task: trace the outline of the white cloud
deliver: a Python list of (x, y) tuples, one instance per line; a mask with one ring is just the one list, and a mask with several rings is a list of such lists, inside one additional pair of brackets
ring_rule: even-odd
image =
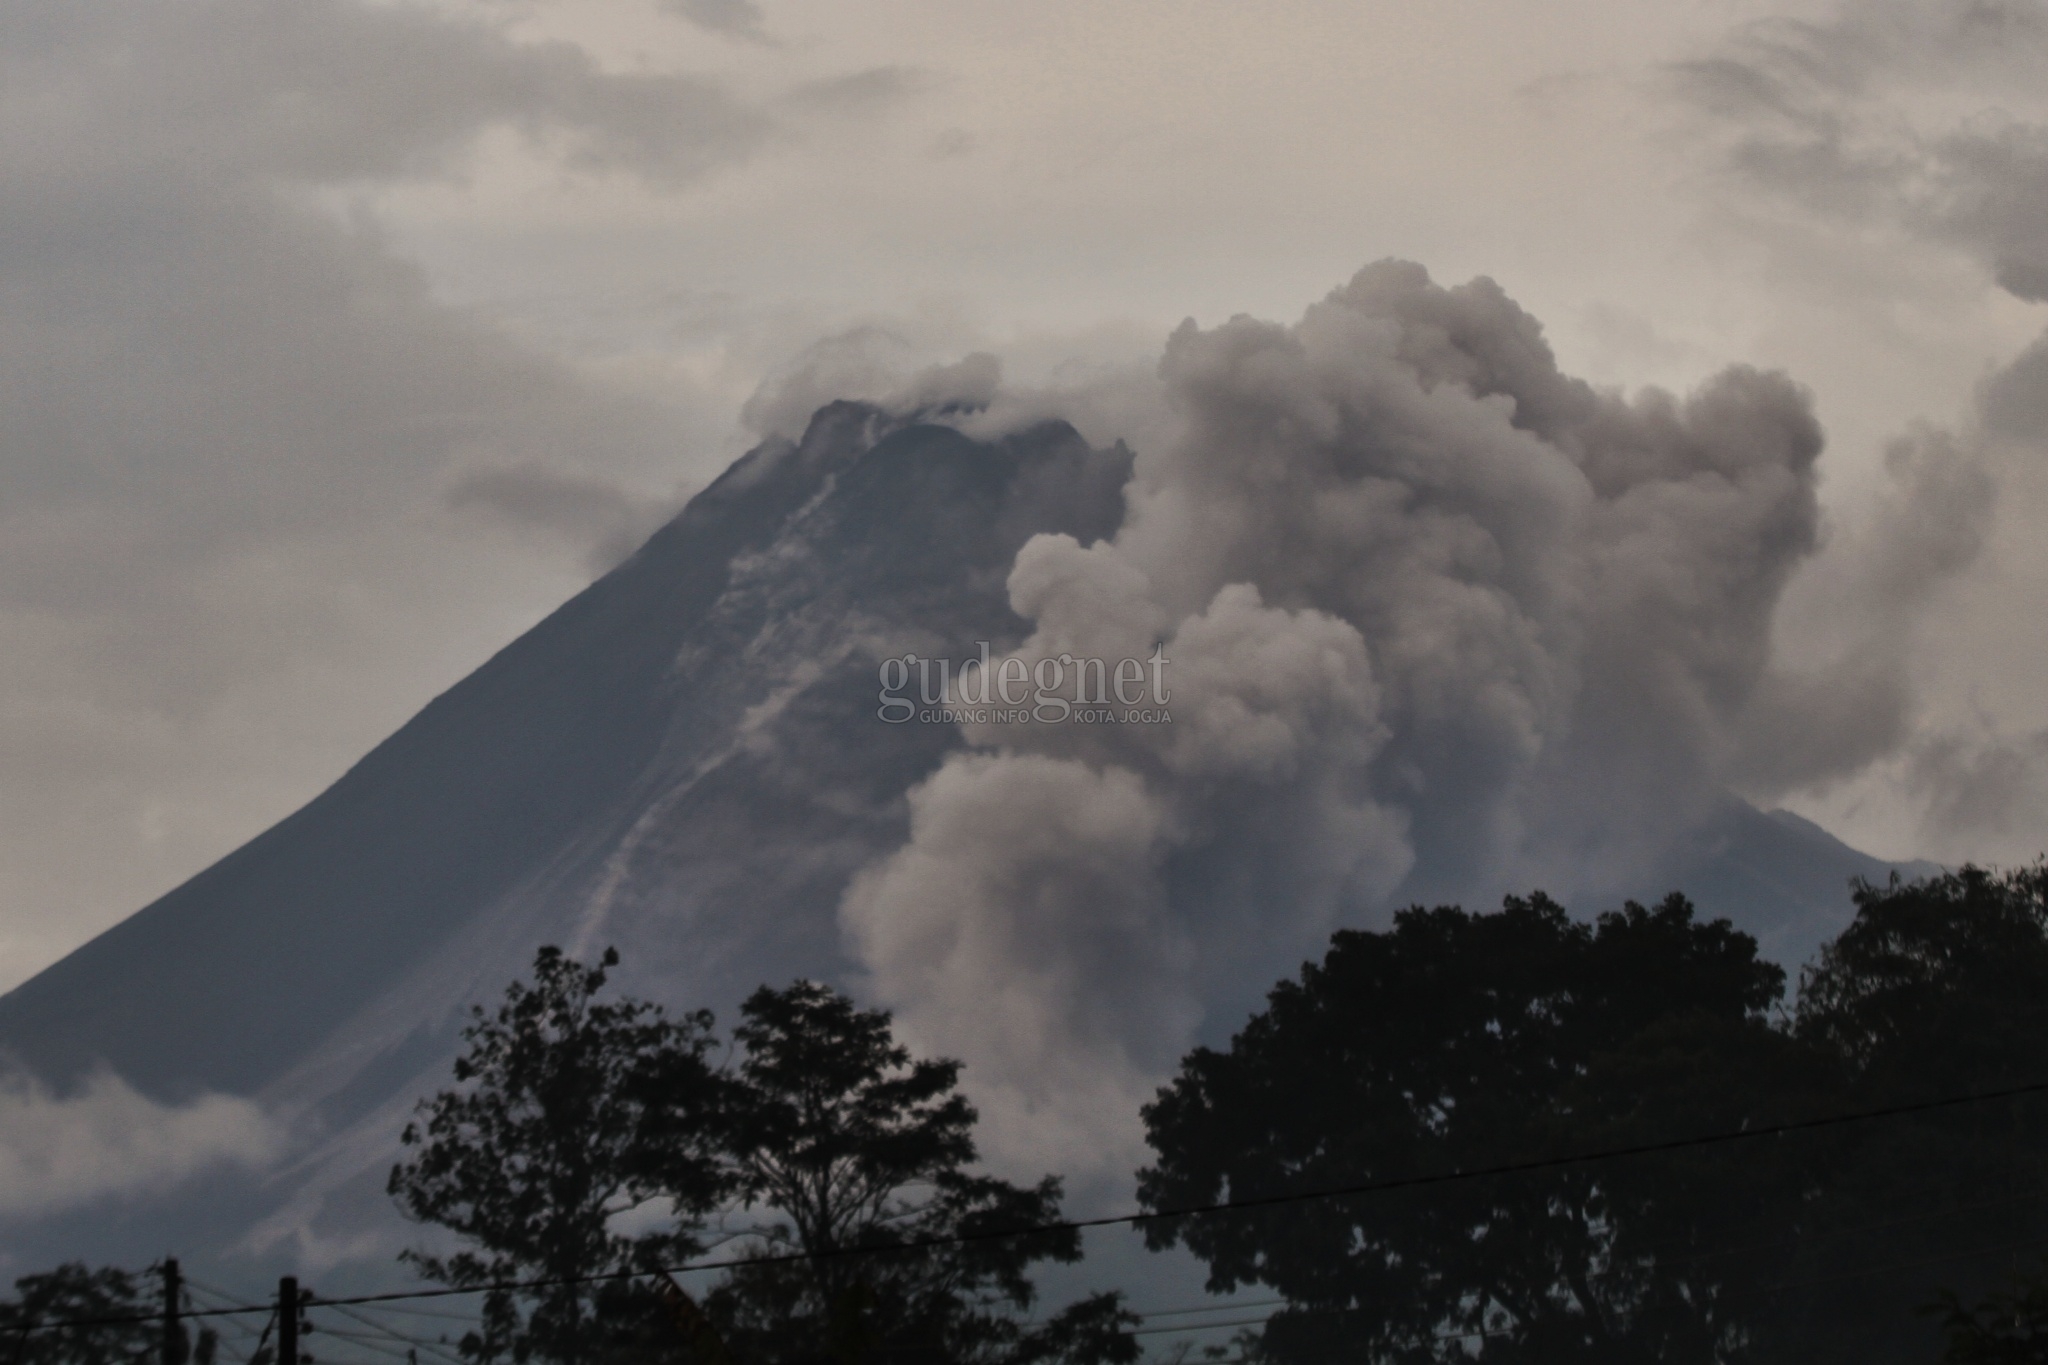
[(149, 1100), (119, 1078), (103, 1071), (88, 1078), (71, 1094), (58, 1096), (37, 1080), (16, 1072), (0, 1078), (0, 1217), (23, 1218), (50, 1214), (109, 1199), (159, 1193), (199, 1173), (227, 1165), (259, 1167), (274, 1159), (283, 1149), (283, 1130), (250, 1100), (211, 1094), (174, 1106)]

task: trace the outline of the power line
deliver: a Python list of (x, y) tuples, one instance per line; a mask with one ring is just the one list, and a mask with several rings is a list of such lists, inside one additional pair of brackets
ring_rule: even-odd
[(1245, 1301), (1228, 1301), (1198, 1306), (1158, 1310), (1133, 1310), (1140, 1319), (1150, 1321), (1154, 1319), (1189, 1315), (1208, 1312), (1244, 1311), (1256, 1308), (1276, 1306), (1290, 1302), (1284, 1298)]
[(1263, 1325), (1274, 1314), (1266, 1314), (1218, 1322), (1147, 1327), (1135, 1329), (1129, 1335), (1142, 1336), (1176, 1332), (1189, 1333), (1200, 1331), (1251, 1325)]
[(410, 1316), (425, 1317), (474, 1325), (478, 1320), (476, 1315), (397, 1306), (395, 1303), (384, 1307), (381, 1311), (400, 1313)]
[[(204, 1307), (209, 1300), (214, 1301), (214, 1307), (207, 1311), (222, 1312), (240, 1312), (233, 1295), (196, 1281), (188, 1275), (185, 1279), (185, 1287), (194, 1301)], [(227, 1324), (246, 1336), (261, 1339), (257, 1329), (238, 1319), (229, 1319)], [(196, 1316), (196, 1312), (188, 1311), (183, 1316)], [(225, 1309), (220, 1309), (219, 1304), (230, 1305)]]
[(887, 1246), (840, 1248), (820, 1253), (792, 1252), (751, 1258), (736, 1257), (643, 1271), (615, 1271), (583, 1276), (541, 1278), (419, 1291), (400, 1291), (313, 1301), (328, 1304), (361, 1304), (526, 1289), (552, 1288), (671, 1274), (862, 1255), (900, 1253), (1104, 1227), (1127, 1226), (1438, 1185), (1785, 1135), (2048, 1092), (2048, 1081), (1998, 1089), (1672, 1139), (1315, 1190), (1220, 1201), (1161, 1210), (916, 1239)]
[(386, 1324), (377, 1322), (366, 1314), (349, 1307), (334, 1305), (331, 1310), (381, 1333), (390, 1338), (403, 1343), (410, 1349), (419, 1350), (455, 1365), (464, 1365), (459, 1357), (445, 1350), (440, 1343), (431, 1343), (396, 1330)]
[[(210, 1300), (218, 1300), (233, 1304), (233, 1298), (195, 1283), (187, 1275), (183, 1281), (186, 1293), (193, 1303), (204, 1305)], [(213, 1332), (216, 1353), (224, 1353), (234, 1365), (245, 1365), (249, 1358), (236, 1340), (227, 1337), (218, 1332)], [(222, 1324), (241, 1334), (243, 1343), (253, 1339), (260, 1346), (262, 1338), (256, 1329), (238, 1318), (223, 1318)], [(181, 1316), (189, 1318), (194, 1313), (188, 1308)], [(210, 1327), (201, 1330), (212, 1332)]]
[[(1768, 1138), (2048, 1093), (2048, 1080), (2015, 1086), (1695, 1135), (1318, 1189), (1234, 1199), (1126, 1214), (948, 1234), (883, 1245), (848, 1246), (825, 1251), (722, 1258), (674, 1266), (486, 1282), (472, 1285), (324, 1298), (305, 1296), (305, 1308), (373, 1305), (526, 1290), (561, 1288), (712, 1270), (914, 1252), (1119, 1226), (1132, 1226), (1457, 1183)], [(81, 1326), (106, 1326), (161, 1321), (159, 1312), (26, 1323), (19, 1331), (39, 1331)], [(271, 1304), (201, 1310), (185, 1316), (196, 1318), (271, 1312)]]
[(409, 1346), (403, 1348), (390, 1344), (380, 1335), (330, 1328), (318, 1329), (321, 1335), (332, 1337), (370, 1351), (403, 1359), (407, 1358), (410, 1351), (417, 1348)]
[[(2048, 1245), (2048, 1238), (2033, 1238), (1854, 1270), (1832, 1275), (1796, 1280), (1783, 1280), (1763, 1288), (1769, 1294), (1871, 1278), (1911, 1269), (1962, 1262), (2013, 1251)], [(1189, 1333), (1242, 1326), (1262, 1326), (1281, 1314), (1277, 1312), (1225, 1321), (1135, 1329), (1130, 1335), (1143, 1336), (1178, 1332)], [(1365, 1305), (1331, 1306), (1295, 1305), (1285, 1299), (1268, 1302), (1284, 1306), (1285, 1315), (1291, 1318), (1343, 1316), (1370, 1311)], [(1449, 1332), (1396, 1344), (1395, 1348), (1452, 1340), (1509, 1335), (1529, 1325), (1525, 1322), (1496, 1328)], [(1249, 1308), (1265, 1304), (1221, 1304), (1215, 1311), (1233, 1308)], [(1176, 1312), (1191, 1312), (1200, 1310), (1170, 1310)], [(1162, 1312), (1151, 1316), (1168, 1316)]]
[[(1676, 1244), (1668, 1242), (1638, 1248), (1638, 1254), (1657, 1256), (1659, 1265), (1688, 1266), (1719, 1258), (1823, 1243), (1844, 1238), (1958, 1217), (1987, 1209), (2011, 1207), (2013, 1203), (2036, 1203), (2048, 1197), (2048, 1190), (2036, 1190), (2017, 1199), (1997, 1199), (1922, 1210), (1910, 1215), (1844, 1226), (1806, 1230), (1790, 1236), (1729, 1246), (1717, 1246), (1680, 1256), (1671, 1255)], [(1771, 1292), (1864, 1277), (1948, 1261), (1970, 1259), (2039, 1244), (2032, 1240), (1944, 1255), (1933, 1259), (1869, 1268), (1807, 1280), (1785, 1281), (1767, 1288)], [(1135, 1316), (1147, 1323), (1166, 1318), (1284, 1307), (1295, 1302), (1285, 1297), (1249, 1300), (1229, 1300), (1204, 1305), (1133, 1311)], [(1199, 1331), (1234, 1323), (1195, 1323), (1180, 1327), (1149, 1328), (1146, 1332)], [(1308, 1309), (1297, 1306), (1289, 1310), (1295, 1313), (1352, 1312), (1356, 1309)], [(1922, 1194), (1943, 1187), (1924, 1187)]]

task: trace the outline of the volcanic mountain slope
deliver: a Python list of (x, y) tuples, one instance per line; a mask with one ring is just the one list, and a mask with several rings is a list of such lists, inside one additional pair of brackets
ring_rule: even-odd
[[(232, 1238), (282, 1203), (307, 1216), (332, 1181), (381, 1165), (411, 1099), (442, 1084), (465, 1002), (494, 997), (544, 942), (620, 945), (633, 981), (655, 981), (661, 997), (726, 1006), (763, 980), (848, 977), (833, 910), (850, 873), (906, 837), (903, 796), (955, 741), (949, 727), (876, 724), (876, 651), (967, 654), (983, 639), (999, 650), (1022, 634), (1003, 591), (1010, 560), (1029, 535), (1055, 529), (1089, 541), (1115, 530), (1129, 454), (1093, 450), (1059, 423), (990, 444), (850, 403), (820, 410), (801, 442), (773, 441), (749, 453), (631, 558), (448, 691), (298, 813), (0, 1000), (0, 1047), (60, 1087), (101, 1066), (166, 1101), (214, 1090), (254, 1097), (291, 1117), (306, 1154), (265, 1190), (214, 1188), (201, 1203), (208, 1238)], [(59, 1254), (155, 1255), (163, 1245), (192, 1246), (196, 1208), (103, 1210), (26, 1237)]]
[[(1063, 422), (979, 442), (940, 421), (841, 402), (818, 411), (801, 441), (771, 440), (745, 457), (630, 558), (447, 692), (302, 811), (0, 1000), (0, 1047), (60, 1088), (105, 1067), (161, 1101), (217, 1092), (254, 1097), (292, 1127), (292, 1157), (262, 1180), (231, 1172), (160, 1201), (101, 1206), (9, 1233), (18, 1265), (81, 1256), (141, 1261), (171, 1246), (190, 1257), (296, 1254), (315, 1265), (356, 1255), (381, 1266), (407, 1234), (380, 1191), (399, 1127), (417, 1097), (443, 1085), (466, 1004), (495, 997), (543, 942), (623, 949), (627, 990), (725, 1011), (757, 983), (806, 976), (859, 985), (837, 914), (851, 878), (910, 838), (908, 794), (964, 742), (955, 726), (877, 722), (877, 662), (906, 653), (955, 658), (1017, 645), (1032, 625), (1013, 612), (1005, 583), (1021, 545), (1038, 532), (1066, 533), (1085, 547), (1118, 531), (1132, 460), (1125, 448), (1093, 449)], [(1643, 895), (1682, 885), (1795, 961), (1847, 916), (1846, 880), (1889, 870), (1792, 816), (1766, 816), (1732, 799), (1673, 853)], [(1273, 979), (1263, 962), (1206, 999), (1205, 1037), (1226, 1035)]]

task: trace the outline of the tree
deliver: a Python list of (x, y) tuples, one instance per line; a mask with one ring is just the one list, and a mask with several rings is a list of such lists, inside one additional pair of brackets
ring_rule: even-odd
[(1135, 1361), (1138, 1351), (1117, 1295), (1093, 1295), (1032, 1329), (1020, 1317), (1036, 1297), (1026, 1269), (1037, 1260), (1078, 1261), (1080, 1240), (1073, 1230), (997, 1236), (1057, 1220), (1061, 1183), (1050, 1175), (1031, 1188), (967, 1172), (976, 1157), (973, 1108), (958, 1091), (958, 1062), (914, 1059), (894, 1037), (888, 1013), (863, 1010), (822, 984), (800, 981), (781, 991), (763, 987), (745, 1002), (735, 1037), (745, 1050), (733, 1092), (728, 1144), (743, 1199), (775, 1220), (759, 1229), (759, 1259), (734, 1271), (706, 1302), (740, 1359), (794, 1362), (818, 1357), (879, 1362)]
[[(1405, 910), (1386, 933), (1340, 931), (1323, 961), (1282, 984), (1226, 1051), (1197, 1049), (1143, 1114), (1158, 1161), (1140, 1174), (1140, 1202), (1157, 1210), (1427, 1177), (1777, 1118), (1811, 1102), (1825, 1073), (1799, 1041), (1771, 1028), (1765, 1012), (1780, 999), (1785, 975), (1724, 921), (1700, 923), (1682, 896), (1579, 923), (1540, 893), (1483, 916), (1452, 908)], [(1490, 1360), (1705, 1361), (1728, 1359), (1751, 1344), (1747, 1315), (1771, 1256), (1713, 1257), (1730, 1240), (1770, 1243), (1795, 1205), (1803, 1171), (1767, 1152), (1689, 1154), (1676, 1161), (1576, 1165), (1146, 1225), (1155, 1248), (1181, 1240), (1208, 1262), (1212, 1290), (1263, 1282), (1289, 1300), (1264, 1331), (1262, 1350), (1277, 1361), (1347, 1359)]]
[(1955, 1291), (1944, 1291), (1930, 1307), (1931, 1315), (1938, 1316), (1946, 1335), (1946, 1346), (1940, 1358), (1942, 1365), (2039, 1365), (2048, 1359), (2048, 1278), (2038, 1273), (2032, 1277), (2017, 1279), (2005, 1287), (1991, 1291), (1980, 1302), (1967, 1306)]
[[(403, 1257), (427, 1278), (458, 1287), (521, 1279), (556, 1281), (527, 1293), (496, 1289), (485, 1297), (481, 1326), (460, 1343), (467, 1359), (578, 1363), (629, 1353), (619, 1325), (647, 1320), (657, 1311), (651, 1288), (620, 1273), (695, 1253), (701, 1220), (727, 1193), (726, 1174), (712, 1148), (721, 1086), (706, 1058), (714, 1038), (708, 1012), (672, 1019), (658, 1006), (637, 1000), (597, 1001), (618, 955), (608, 950), (597, 967), (581, 965), (548, 946), (535, 957), (533, 983), (515, 982), (494, 1014), (475, 1006), (454, 1071), (459, 1087), (426, 1100), (401, 1137), (412, 1159), (394, 1167), (387, 1187), (410, 1217), (451, 1229), (469, 1245), (445, 1258), (409, 1250)], [(616, 1230), (617, 1216), (665, 1199), (672, 1226), (634, 1237)]]
[(59, 1327), (38, 1327), (42, 1324), (106, 1318), (137, 1318), (158, 1309), (135, 1274), (112, 1267), (93, 1269), (74, 1261), (47, 1272), (25, 1276), (16, 1281), (17, 1298), (0, 1303), (0, 1341), (18, 1365), (134, 1365), (155, 1360), (162, 1346), (161, 1319)]
[[(1060, 1185), (1052, 1176), (1027, 1189), (972, 1172), (974, 1111), (958, 1092), (958, 1062), (917, 1060), (894, 1038), (890, 1019), (813, 982), (757, 991), (744, 1005), (736, 1070), (712, 1067), (713, 1021), (707, 1012), (674, 1020), (646, 1001), (597, 1001), (616, 954), (586, 968), (548, 947), (536, 958), (533, 984), (515, 983), (494, 1015), (476, 1008), (455, 1073), (460, 1086), (424, 1102), (403, 1140), (416, 1154), (393, 1170), (389, 1187), (411, 1217), (449, 1229), (468, 1245), (446, 1258), (410, 1251), (405, 1258), (428, 1277), (458, 1286), (537, 1278), (557, 1284), (487, 1295), (483, 1326), (461, 1343), (466, 1358), (587, 1365), (685, 1357), (704, 1365), (957, 1361), (965, 1365), (1129, 1365), (1139, 1354), (1119, 1297), (1097, 1294), (1034, 1326), (1023, 1319), (1036, 1294), (1026, 1270), (1037, 1260), (1078, 1260), (1079, 1238), (1072, 1230), (1001, 1235), (1057, 1219)], [(754, 1251), (697, 1305), (663, 1277), (626, 1274), (678, 1263), (700, 1249), (706, 1219), (714, 1210)], [(662, 1229), (630, 1236), (618, 1215), (662, 1201), (671, 1217)]]
[[(2021, 1251), (2048, 1240), (2048, 1098), (2034, 1093), (1992, 1103), (1956, 1105), (1845, 1129), (1833, 1137), (1826, 1182), (1808, 1206), (1801, 1255), (1787, 1277), (1803, 1285), (1796, 1308), (1809, 1358), (1884, 1362), (1932, 1359), (1941, 1346), (1938, 1324), (1916, 1312), (1936, 1283), (1949, 1285), (1951, 1304), (1990, 1293)], [(2048, 1082), (2048, 869), (2039, 864), (2000, 873), (1972, 867), (1924, 880), (1855, 888), (1856, 918), (1804, 972), (1792, 1031), (1838, 1060), (1845, 1107), (1862, 1110)]]
[(2048, 1096), (1953, 1103), (1959, 1096), (2048, 1082), (2048, 871), (2041, 865), (2000, 874), (1970, 867), (1922, 881), (1854, 886), (1855, 920), (1804, 970), (1796, 1006), (1775, 1011), (1783, 977), (1724, 923), (1698, 924), (1681, 898), (1578, 925), (1542, 896), (1510, 901), (1498, 916), (1411, 909), (1386, 934), (1339, 933), (1326, 959), (1280, 987), (1226, 1052), (1197, 1050), (1145, 1114), (1157, 1160), (1140, 1187), (1151, 1207), (1337, 1187), (1937, 1102), (1930, 1108), (1733, 1142), (1153, 1227), (1154, 1244), (1181, 1239), (1209, 1261), (1212, 1284), (1269, 1283), (1290, 1301), (1264, 1334), (1262, 1349), (1283, 1362), (1337, 1351), (1399, 1359), (1578, 1360), (1901, 1362), (1933, 1359), (1941, 1334), (1919, 1309), (1945, 1283), (1951, 1352), (1959, 1359), (2012, 1360), (2030, 1347), (2000, 1325), (2039, 1306), (2036, 1291), (1993, 1291), (1991, 1278), (2020, 1250), (2048, 1242)]

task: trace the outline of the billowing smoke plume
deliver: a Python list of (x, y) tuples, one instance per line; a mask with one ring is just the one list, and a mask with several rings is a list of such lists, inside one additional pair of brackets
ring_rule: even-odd
[[(2014, 632), (2010, 623), (2031, 617), (2048, 580), (2048, 557), (2032, 529), (2048, 505), (2048, 337), (1986, 379), (1956, 431), (1916, 430), (1891, 451), (1891, 496), (1864, 525), (1852, 527), (1791, 608), (1797, 638), (1825, 640), (1829, 677), (1783, 677), (1778, 695), (1825, 693), (1828, 707), (1802, 706), (1794, 719), (1762, 705), (1751, 730), (1749, 779), (1773, 784), (1788, 763), (1808, 775), (1846, 779), (1880, 757), (1874, 780), (1844, 785), (1836, 809), (1890, 808), (1896, 843), (1944, 860), (2022, 860), (2042, 854), (2041, 830), (2048, 819), (2048, 719), (2030, 682), (2042, 674), (2038, 632)], [(2048, 10), (2026, 0), (1835, 0), (1807, 17), (1752, 22), (1679, 71), (1679, 88), (1737, 184), (1762, 196), (1786, 231), (1853, 228), (1869, 242), (1874, 225), (1972, 264), (1985, 283), (2028, 303), (2048, 300)], [(1975, 560), (1968, 600), (1935, 605), (1932, 598)], [(1993, 485), (2004, 531), (1992, 524)], [(1911, 693), (1920, 705), (1909, 733)]]
[[(1674, 842), (1717, 807), (1765, 696), (1780, 726), (1825, 714), (1829, 698), (1772, 679), (1773, 615), (1789, 577), (1820, 541), (1815, 469), (1823, 437), (1804, 393), (1784, 376), (1733, 367), (1686, 396), (1604, 393), (1560, 373), (1536, 323), (1488, 279), (1446, 290), (1411, 263), (1381, 262), (1286, 327), (1241, 316), (1209, 331), (1187, 322), (1168, 340), (1155, 396), (1162, 410), (1138, 445), (1123, 528), (1104, 543), (1042, 536), (1023, 547), (1007, 580), (1012, 607), (1035, 627), (1015, 656), (1038, 684), (1087, 659), (1165, 659), (1168, 723), (966, 725), (969, 743), (913, 793), (910, 843), (855, 882), (841, 918), (880, 995), (925, 1045), (961, 1056), (1019, 1159), (1114, 1162), (1129, 1149), (1136, 1101), (1202, 1027), (1234, 1027), (1215, 1002), (1246, 1003), (1342, 920), (1371, 919), (1394, 900), (1485, 896), (1538, 883), (1564, 895), (1660, 892), (1641, 883)], [(996, 401), (984, 427), (1059, 406), (1039, 395)]]

